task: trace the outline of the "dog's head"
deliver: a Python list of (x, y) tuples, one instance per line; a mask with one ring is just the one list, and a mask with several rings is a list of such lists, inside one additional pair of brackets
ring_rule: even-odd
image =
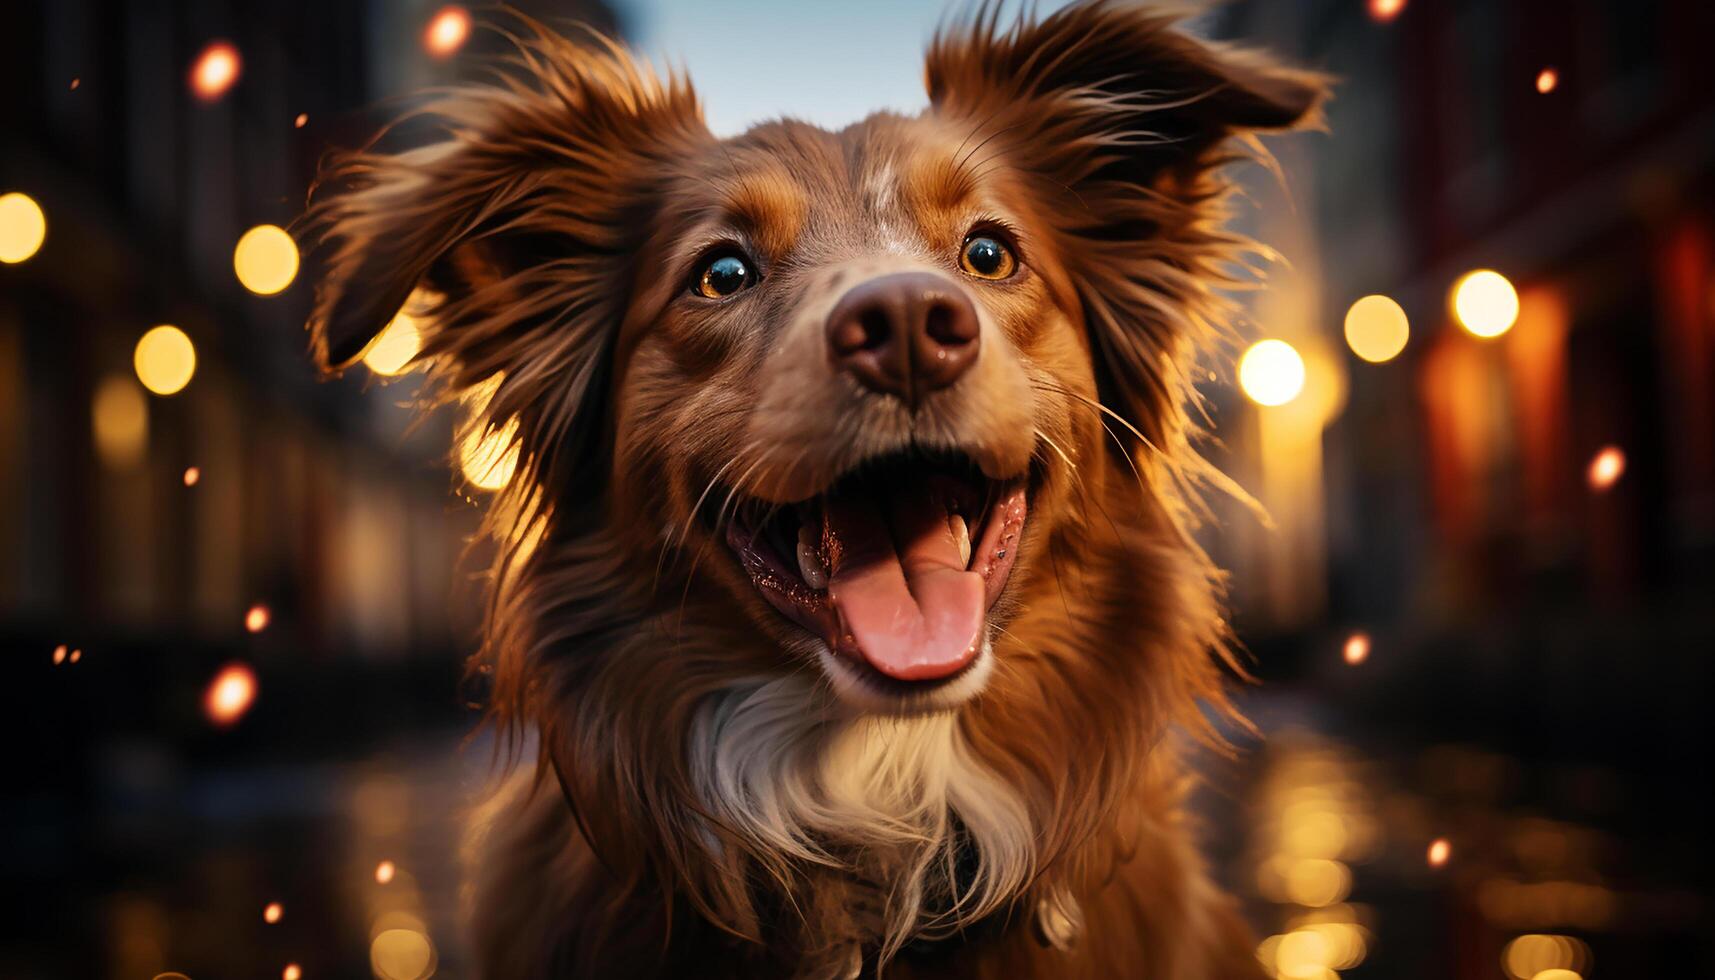
[(330, 370), (350, 364), (417, 288), (441, 300), (426, 354), (456, 389), (499, 378), (488, 412), (499, 422), (516, 421), (522, 461), (513, 494), (554, 521), (584, 523), (596, 509), (671, 603), (684, 594), (678, 576), (716, 583), (780, 653), (779, 670), (807, 654), (851, 705), (880, 711), (946, 706), (976, 693), (990, 667), (992, 644), (1055, 535), (1130, 465), (1136, 439), (1163, 450), (1177, 444), (1187, 358), (1216, 329), (1214, 296), (1233, 243), (1213, 224), (1214, 169), (1230, 136), (1300, 123), (1320, 98), (1319, 80), (1175, 33), (1161, 15), (1089, 3), (1004, 33), (988, 20), (936, 40), (926, 65), (931, 108), (915, 118), (881, 114), (837, 132), (781, 121), (723, 141), (711, 137), (683, 80), (660, 81), (615, 49), (579, 47), (546, 34), (523, 43), (511, 82), (463, 91), (428, 110), (446, 123), (446, 140), (407, 153), (355, 157), (323, 214), (336, 247), (313, 323), (316, 353)]
[(750, 930), (756, 882), (790, 880), (781, 862), (857, 869), (886, 896), (889, 943), (903, 942), (932, 891), (930, 868), (962, 865), (965, 883), (941, 890), (954, 924), (994, 909), (1106, 817), (1117, 786), (1137, 773), (1130, 750), (1219, 690), (1210, 648), (1222, 637), (1214, 574), (1186, 534), (1190, 372), (1225, 329), (1224, 287), (1247, 243), (1223, 230), (1224, 165), (1250, 133), (1294, 127), (1316, 113), (1323, 80), (1177, 32), (1159, 11), (1092, 1), (1002, 30), (993, 9), (934, 40), (927, 59), (930, 108), (915, 116), (879, 114), (836, 133), (785, 121), (714, 139), (685, 80), (657, 78), (613, 46), (575, 44), (542, 32), (524, 41), (505, 82), (461, 89), (425, 109), (445, 138), (409, 152), (355, 154), (333, 171), (316, 213), (329, 261), (311, 325), (315, 355), (330, 372), (351, 364), (417, 289), (436, 301), (422, 356), (453, 395), (488, 385), (487, 424), (515, 435), (520, 463), (493, 509), (502, 550), (483, 666), (492, 670), (494, 710), (538, 728), (562, 784), (607, 861), (679, 879), (717, 920)]

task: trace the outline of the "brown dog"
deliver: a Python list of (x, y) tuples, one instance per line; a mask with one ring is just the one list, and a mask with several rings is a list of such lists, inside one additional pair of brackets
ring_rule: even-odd
[(1199, 701), (1225, 710), (1219, 575), (1189, 536), (1199, 484), (1213, 475), (1189, 446), (1192, 369), (1227, 334), (1225, 288), (1249, 244), (1223, 229), (1224, 165), (1253, 131), (1291, 128), (1316, 115), (1323, 79), (1179, 33), (1162, 11), (1089, 1), (1003, 29), (993, 6), (932, 42), (926, 65), (931, 108), (915, 118), (882, 113), (835, 133), (793, 122), (768, 123), (730, 140), (713, 139), (683, 78), (658, 78), (611, 44), (580, 46), (539, 30), (521, 42), (510, 81), (458, 90), (427, 109), (445, 138), (409, 152), (355, 154), (333, 170), (314, 215), (330, 248), (311, 328), (316, 357), (331, 372), (350, 364), (416, 289), (439, 298), (422, 357), (452, 396), (499, 378), (486, 410), (490, 426), (515, 426), (519, 468), (489, 515), (499, 550), (486, 643), (475, 664), (492, 681), (492, 715), (509, 735), (539, 735), (539, 765), (486, 807), (473, 836), (471, 913), (484, 976), (921, 976), (1202, 978), (1257, 975), (1252, 945), (1230, 901), (1211, 885), (1178, 814), (1184, 772), (1161, 740), (1172, 726), (1204, 730)]

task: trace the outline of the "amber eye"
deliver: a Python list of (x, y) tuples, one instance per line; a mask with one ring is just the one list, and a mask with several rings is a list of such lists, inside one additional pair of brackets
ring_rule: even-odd
[(729, 296), (754, 283), (755, 277), (747, 261), (741, 255), (725, 254), (706, 262), (692, 280), (691, 289), (694, 293), (705, 298), (718, 299)]
[(1009, 278), (1017, 268), (1017, 262), (1011, 250), (999, 239), (989, 235), (971, 235), (964, 243), (960, 258), (960, 266), (966, 272), (981, 279), (998, 280)]

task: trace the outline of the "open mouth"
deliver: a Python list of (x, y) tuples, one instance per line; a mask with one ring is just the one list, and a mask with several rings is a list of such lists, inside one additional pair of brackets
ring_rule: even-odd
[(758, 591), (784, 616), (822, 638), (835, 656), (876, 675), (875, 680), (912, 689), (953, 680), (973, 664), (986, 641), (987, 613), (1002, 592), (1015, 559), (1027, 512), (1026, 480), (991, 480), (965, 457), (910, 454), (875, 460), (845, 475), (827, 491), (809, 500), (779, 506), (751, 499), (738, 505), (725, 536)]

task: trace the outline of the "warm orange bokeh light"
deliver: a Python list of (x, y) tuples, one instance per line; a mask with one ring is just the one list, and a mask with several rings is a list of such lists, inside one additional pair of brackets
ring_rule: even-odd
[(249, 666), (242, 663), (232, 663), (221, 669), (209, 684), (204, 696), (204, 709), (209, 720), (218, 726), (228, 726), (236, 722), (249, 710), (256, 696), (257, 684), (255, 675)]
[(282, 974), (282, 980), (301, 980), (302, 974), (301, 968), (295, 963), (291, 963), (284, 968)]
[(264, 921), (269, 924), (279, 923), (283, 915), (283, 906), (277, 902), (272, 902), (265, 906), (263, 913)]
[(203, 101), (215, 101), (225, 94), (237, 81), (241, 72), (242, 60), (236, 47), (226, 41), (215, 41), (205, 47), (194, 63), (191, 71), (190, 82), (193, 93)]
[(1437, 868), (1444, 866), (1451, 856), (1451, 844), (1444, 838), (1437, 838), (1429, 846), (1427, 853), (1427, 861), (1430, 867)]
[(195, 376), (197, 360), (195, 346), (183, 330), (171, 324), (160, 324), (145, 332), (139, 339), (134, 349), (133, 363), (137, 377), (150, 392), (163, 397), (179, 393)]
[(470, 15), (464, 8), (450, 4), (438, 11), (428, 24), (424, 36), (424, 45), (429, 54), (437, 59), (449, 57), (460, 49), (468, 37), (471, 25)]
[(1348, 309), (1344, 323), (1344, 335), (1350, 349), (1363, 360), (1372, 363), (1383, 363), (1397, 356), (1405, 347), (1409, 337), (1409, 321), (1404, 311), (1397, 302), (1387, 296), (1376, 294), (1361, 298)]
[(255, 604), (247, 611), (244, 622), (246, 630), (251, 633), (259, 633), (267, 628), (271, 620), (271, 614), (269, 608), (262, 604)]
[(70, 663), (77, 663), (81, 658), (81, 649), (72, 649), (68, 659)]
[(1343, 650), (1343, 659), (1350, 665), (1356, 665), (1362, 663), (1369, 656), (1371, 648), (1371, 641), (1369, 635), (1363, 632), (1355, 632), (1346, 640)]
[(1455, 283), (1450, 298), (1450, 305), (1459, 324), (1472, 335), (1484, 339), (1499, 337), (1511, 329), (1518, 318), (1520, 303), (1516, 289), (1506, 277), (1491, 269), (1479, 269), (1466, 274)]
[(1542, 94), (1547, 94), (1555, 90), (1558, 84), (1559, 78), (1557, 70), (1552, 67), (1545, 67), (1539, 73), (1535, 82), (1536, 90)]
[(195, 486), (200, 480), (200, 469), (194, 465), (186, 469), (183, 474), (183, 479), (184, 485), (188, 487)]
[(385, 859), (377, 865), (374, 875), (377, 882), (384, 885), (392, 881), (396, 873), (396, 869), (394, 863)]
[(1600, 450), (1592, 459), (1588, 466), (1587, 473), (1588, 484), (1594, 491), (1603, 492), (1612, 487), (1624, 474), (1626, 467), (1626, 456), (1620, 448), (1610, 445)]
[(34, 199), (20, 192), (10, 192), (0, 195), (0, 263), (11, 264), (21, 263), (36, 254), (44, 242), (47, 228), (44, 211)]
[(1406, 5), (1406, 0), (1368, 0), (1368, 8), (1370, 16), (1378, 22), (1385, 23), (1395, 19), (1403, 10)]
[(62, 663), (66, 660), (68, 649), (66, 645), (62, 644), (55, 648), (53, 652), (53, 663), (57, 665)]
[(302, 128), (307, 124), (308, 118), (307, 113), (299, 113), (294, 120), (294, 128)]

